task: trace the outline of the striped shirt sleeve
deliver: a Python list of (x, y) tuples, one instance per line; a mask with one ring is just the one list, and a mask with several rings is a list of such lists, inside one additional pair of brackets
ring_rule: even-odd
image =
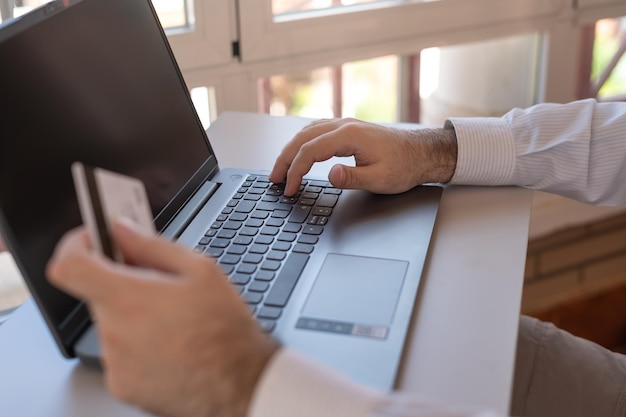
[(479, 185), (512, 185), (550, 192), (585, 202), (604, 205), (617, 205), (626, 203), (626, 103), (597, 103), (593, 98), (565, 104), (541, 104), (525, 109), (514, 109), (501, 118), (450, 118), (446, 126), (455, 128), (458, 144), (458, 155), (457, 168), (451, 182), (456, 184)]
[(272, 359), (263, 373), (254, 393), (248, 414), (249, 417), (424, 417), (498, 417), (489, 411), (453, 410), (449, 408), (437, 405), (432, 401), (395, 392), (388, 393), (372, 389), (356, 383), (334, 370), (312, 361), (293, 350), (283, 347)]

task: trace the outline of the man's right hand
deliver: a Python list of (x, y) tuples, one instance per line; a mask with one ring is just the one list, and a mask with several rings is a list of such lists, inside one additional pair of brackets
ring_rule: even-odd
[(455, 132), (451, 129), (423, 129), (411, 130), (397, 129), (352, 119), (332, 119), (313, 122), (301, 130), (285, 147), (277, 159), (269, 179), (276, 183), (286, 181), (285, 195), (292, 195), (296, 193), (303, 176), (307, 174), (314, 163), (327, 160), (334, 156), (355, 158), (356, 168), (338, 164), (332, 167), (329, 174), (329, 180), (335, 187), (349, 189), (363, 189), (378, 193), (388, 194), (404, 192), (418, 185), (429, 182), (448, 182), (454, 173), (456, 165), (457, 151)]
[(114, 229), (114, 236), (128, 264), (114, 263), (95, 252), (90, 246), (86, 231), (82, 229), (68, 233), (58, 246), (47, 270), (51, 282), (71, 294), (86, 301), (96, 323), (102, 345), (106, 385), (114, 395), (153, 413), (169, 417), (218, 416), (244, 417), (247, 413), (255, 386), (267, 363), (279, 347), (278, 343), (261, 332), (250, 312), (221, 269), (214, 261), (161, 237), (147, 235), (119, 224)]

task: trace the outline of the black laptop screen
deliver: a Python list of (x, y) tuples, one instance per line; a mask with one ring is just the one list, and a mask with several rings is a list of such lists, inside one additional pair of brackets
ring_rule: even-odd
[(82, 0), (66, 8), (61, 1), (54, 3), (57, 9), (41, 9), (13, 24), (0, 28), (0, 209), (3, 232), (34, 293), (47, 307), (48, 318), (59, 329), (79, 303), (48, 285), (44, 275), (45, 266), (57, 241), (67, 230), (81, 223), (69, 166), (76, 160), (140, 178), (145, 182), (155, 216), (168, 209), (168, 204), (185, 185), (199, 185), (198, 172), (212, 153), (177, 67), (148, 0)]

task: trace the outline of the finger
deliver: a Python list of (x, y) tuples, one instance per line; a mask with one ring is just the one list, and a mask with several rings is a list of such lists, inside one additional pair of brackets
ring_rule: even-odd
[(374, 166), (351, 167), (340, 164), (337, 164), (332, 167), (329, 173), (329, 180), (333, 185), (334, 187), (344, 189), (361, 189), (378, 193), (389, 193), (382, 185), (380, 181), (380, 176), (377, 172)]
[(91, 249), (87, 232), (83, 227), (67, 233), (60, 241), (46, 268), (46, 275), (51, 283), (72, 295), (76, 297), (90, 302), (103, 300), (117, 293), (125, 283), (123, 283), (120, 275), (116, 272), (114, 263), (96, 253)]
[(184, 274), (190, 271), (190, 265), (195, 257), (193, 253), (181, 245), (177, 244), (155, 234), (147, 233), (137, 228), (138, 227), (129, 220), (121, 219), (114, 222), (113, 229), (113, 235), (126, 261), (135, 265), (167, 272)]
[(288, 170), (291, 165), (294, 158), (299, 151), (302, 145), (314, 139), (323, 134), (335, 129), (340, 121), (337, 119), (322, 119), (312, 122), (306, 126), (295, 135), (293, 139), (288, 142), (279, 155), (276, 160), (272, 170), (269, 176), (270, 181), (276, 183), (285, 182)]
[(314, 163), (325, 161), (335, 156), (339, 157), (354, 156), (357, 152), (359, 144), (352, 135), (345, 133), (343, 129), (336, 129), (324, 134), (323, 134), (301, 146), (298, 152), (295, 156), (287, 174), (287, 181), (285, 189), (285, 195), (291, 195), (296, 193), (303, 176), (309, 172)]

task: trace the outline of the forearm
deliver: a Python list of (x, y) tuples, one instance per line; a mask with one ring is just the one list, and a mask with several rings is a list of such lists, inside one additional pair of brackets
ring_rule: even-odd
[(626, 103), (609, 103), (599, 104), (592, 100), (585, 100), (564, 105), (548, 104), (539, 105), (526, 109), (515, 109), (501, 118), (451, 118), (448, 125), (454, 125), (458, 141), (459, 153), (456, 171), (451, 183), (481, 185), (514, 185), (551, 192), (586, 202), (601, 204), (623, 204), (626, 199)]

